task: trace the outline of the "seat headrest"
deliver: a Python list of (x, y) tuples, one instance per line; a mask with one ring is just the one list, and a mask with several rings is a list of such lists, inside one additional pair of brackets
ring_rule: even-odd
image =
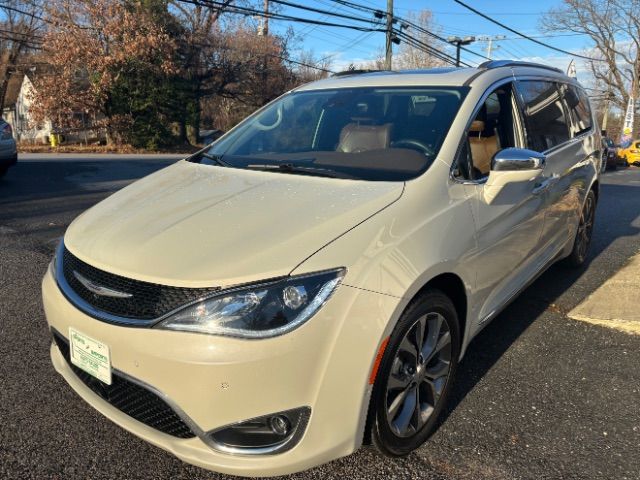
[(377, 125), (360, 125), (356, 123), (349, 123), (341, 130), (339, 143), (337, 147), (337, 151), (348, 153), (355, 153), (364, 151), (388, 148), (390, 143), (391, 124)]
[(485, 122), (481, 120), (474, 120), (471, 124), (470, 128), (469, 129), (470, 132), (483, 132), (485, 129)]

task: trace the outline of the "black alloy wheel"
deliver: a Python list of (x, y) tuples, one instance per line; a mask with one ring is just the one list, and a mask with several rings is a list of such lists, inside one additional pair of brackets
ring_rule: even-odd
[(597, 201), (594, 191), (590, 190), (586, 197), (579, 221), (572, 251), (570, 255), (565, 260), (565, 264), (572, 267), (579, 267), (583, 265), (587, 257), (589, 247), (591, 242), (593, 231)]
[(459, 324), (455, 307), (445, 294), (437, 290), (429, 290), (412, 302), (402, 316), (392, 334), (383, 357), (374, 387), (370, 422), (372, 440), (381, 452), (390, 456), (404, 456), (423, 444), (433, 431), (449, 392), (460, 354), (460, 341)]

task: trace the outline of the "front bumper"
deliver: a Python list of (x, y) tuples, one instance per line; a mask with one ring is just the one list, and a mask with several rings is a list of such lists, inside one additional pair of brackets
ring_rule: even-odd
[(631, 166), (635, 164), (640, 163), (640, 154), (627, 154), (625, 158), (627, 165)]
[[(248, 340), (145, 328), (123, 327), (99, 321), (78, 310), (62, 295), (49, 269), (43, 280), (43, 299), (47, 320), (51, 328), (67, 337), (70, 326), (110, 346), (112, 368), (159, 393), (185, 418), (198, 436), (181, 440), (131, 418), (92, 391), (73, 371), (56, 345), (52, 345), (51, 356), (55, 368), (84, 400), (120, 426), (189, 463), (220, 472), (246, 476), (269, 476), (286, 474), (306, 469), (353, 452), (361, 443), (370, 392), (368, 379), (377, 351), (399, 299), (342, 285), (320, 312), (299, 329), (280, 337), (261, 340)], [(311, 416), (304, 435), (295, 447), (283, 453), (261, 456), (234, 455), (215, 450), (206, 441), (206, 433), (227, 425), (260, 416), (305, 406), (311, 408)]]

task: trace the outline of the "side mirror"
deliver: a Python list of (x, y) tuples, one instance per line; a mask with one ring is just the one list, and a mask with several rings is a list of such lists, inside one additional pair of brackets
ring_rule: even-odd
[(496, 153), (493, 158), (491, 164), (491, 170), (498, 171), (512, 171), (535, 170), (543, 170), (546, 160), (546, 158), (544, 154), (531, 150), (519, 148), (506, 148)]
[(524, 195), (531, 194), (531, 188), (528, 184), (540, 176), (545, 165), (546, 157), (541, 153), (527, 149), (513, 148), (508, 148), (495, 153), (491, 163), (491, 170), (484, 187), (484, 199), (489, 204), (494, 203), (499, 195), (503, 197), (503, 201), (516, 202)]

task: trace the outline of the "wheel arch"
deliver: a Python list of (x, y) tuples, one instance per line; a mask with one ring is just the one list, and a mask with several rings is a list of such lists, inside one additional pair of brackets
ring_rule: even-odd
[[(412, 302), (426, 291), (431, 289), (435, 289), (440, 291), (450, 298), (454, 305), (458, 317), (460, 332), (460, 353), (464, 353), (468, 333), (467, 330), (468, 298), (467, 289), (464, 282), (460, 276), (451, 272), (443, 272), (432, 277), (428, 280), (411, 295), (403, 305), (400, 314), (395, 316), (395, 320), (388, 330), (385, 336), (389, 335), (395, 328), (399, 320)], [(362, 444), (368, 445), (372, 444), (371, 433), (372, 411), (371, 406), (374, 399), (372, 394), (369, 398), (366, 410), (366, 417), (362, 439)]]
[(426, 282), (414, 296), (411, 301), (427, 290), (432, 289), (436, 289), (441, 291), (451, 299), (457, 312), (461, 336), (461, 348), (464, 343), (464, 338), (466, 334), (468, 303), (466, 288), (462, 279), (454, 273), (447, 272), (438, 275)]

